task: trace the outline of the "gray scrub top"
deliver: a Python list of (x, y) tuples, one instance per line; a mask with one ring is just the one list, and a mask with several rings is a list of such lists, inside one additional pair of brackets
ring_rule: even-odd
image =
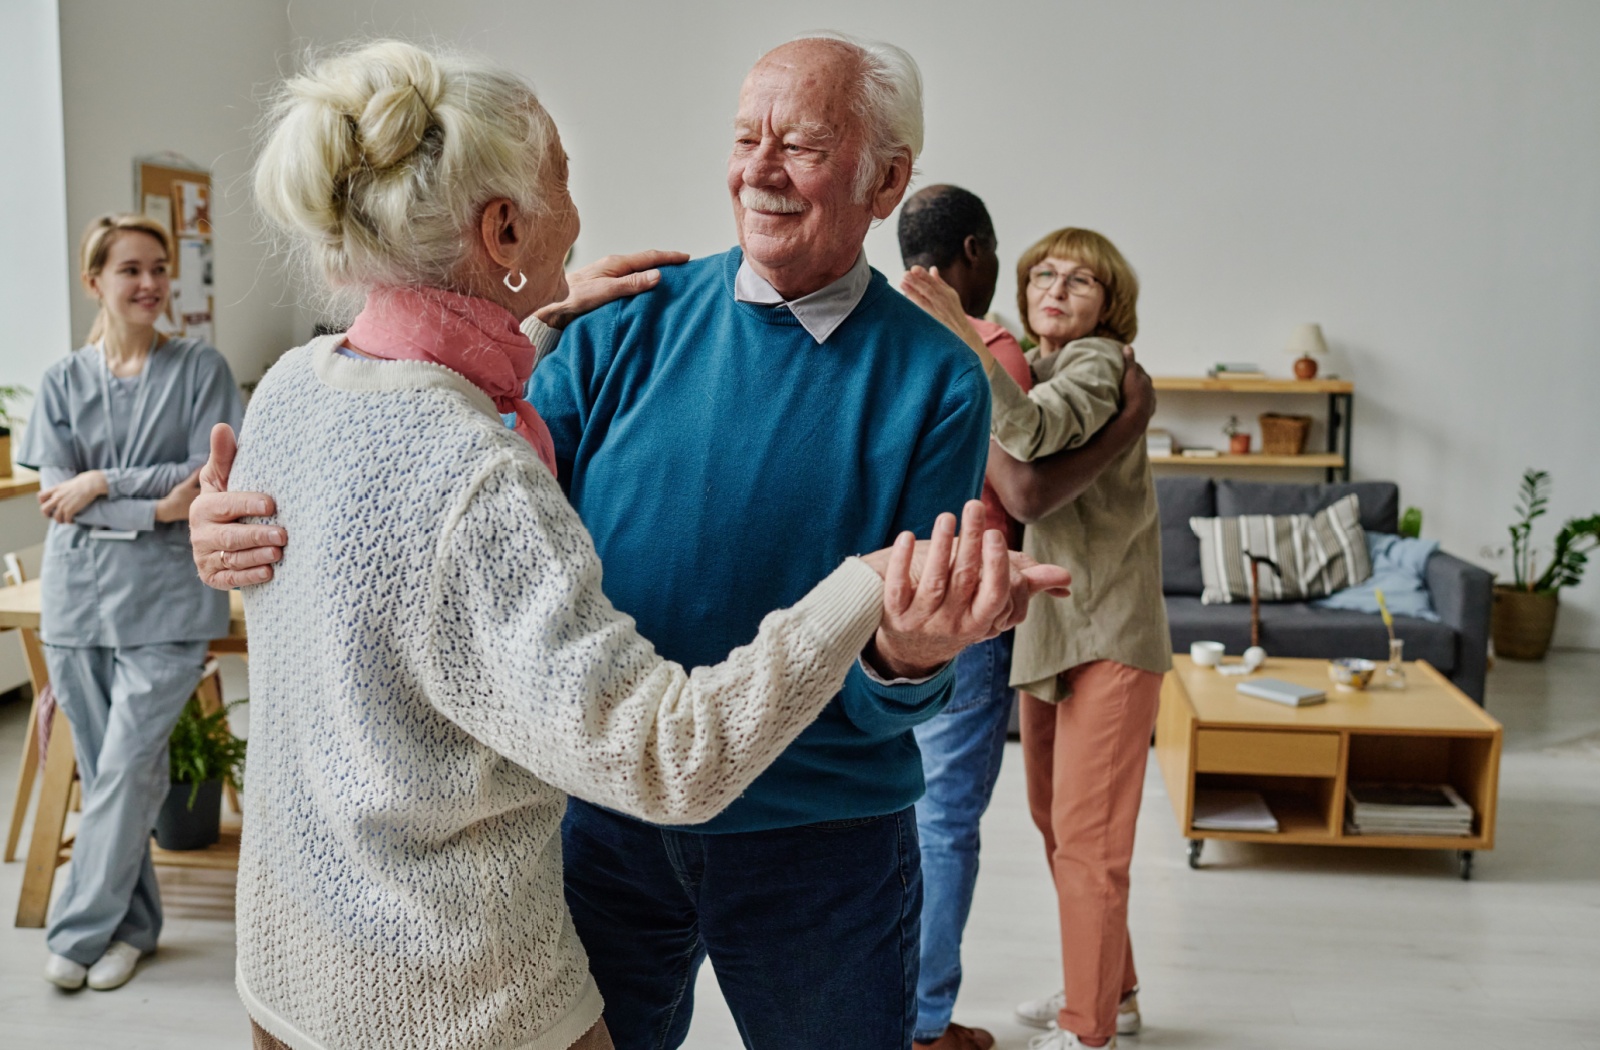
[[(105, 470), (110, 491), (79, 514), (71, 525), (49, 524), (41, 576), (41, 640), (51, 645), (120, 647), (213, 639), (228, 631), (228, 596), (201, 583), (193, 566), (187, 522), (155, 523), (154, 504), (207, 459), (210, 429), (219, 421), (239, 428), (243, 408), (230, 369), (218, 350), (196, 339), (170, 339), (151, 352), (142, 375), (126, 381), (110, 376), (98, 347), (84, 346), (46, 371), (17, 456), (17, 462), (40, 471), (47, 486), (89, 469)], [(132, 540), (96, 539), (94, 534), (108, 530), (136, 530)]]

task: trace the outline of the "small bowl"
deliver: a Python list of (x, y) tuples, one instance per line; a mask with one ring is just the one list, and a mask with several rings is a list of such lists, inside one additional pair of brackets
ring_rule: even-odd
[(1213, 641), (1198, 641), (1191, 644), (1190, 651), (1191, 658), (1197, 666), (1206, 667), (1215, 667), (1220, 663), (1225, 651), (1224, 643)]
[(1367, 688), (1375, 672), (1377, 666), (1373, 661), (1359, 658), (1337, 658), (1329, 661), (1329, 678), (1343, 689), (1362, 690)]

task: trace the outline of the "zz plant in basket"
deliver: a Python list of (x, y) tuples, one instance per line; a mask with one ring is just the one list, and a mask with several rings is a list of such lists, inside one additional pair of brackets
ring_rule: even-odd
[(1543, 659), (1553, 633), (1561, 588), (1578, 585), (1586, 567), (1588, 554), (1600, 545), (1600, 514), (1570, 519), (1558, 530), (1548, 564), (1539, 572), (1532, 536), (1533, 523), (1548, 512), (1550, 481), (1549, 472), (1531, 469), (1524, 472), (1515, 509), (1519, 519), (1509, 527), (1513, 583), (1496, 585), (1493, 632), (1496, 654), (1515, 659)]

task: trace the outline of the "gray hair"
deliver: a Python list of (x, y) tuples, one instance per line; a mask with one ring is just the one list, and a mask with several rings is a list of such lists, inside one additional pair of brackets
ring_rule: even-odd
[(924, 140), (923, 83), (919, 68), (914, 58), (902, 48), (885, 42), (864, 40), (839, 31), (825, 30), (803, 34), (795, 40), (830, 40), (845, 44), (860, 60), (860, 80), (855, 111), (865, 124), (867, 135), (866, 162), (858, 172), (854, 195), (857, 201), (865, 201), (895, 158), (903, 152), (909, 152), (913, 166), (922, 151)]
[(554, 124), (526, 82), (477, 58), (431, 50), (393, 39), (354, 45), (308, 61), (305, 71), (285, 81), (274, 94), (262, 127), (262, 146), (254, 168), (254, 192), (261, 214), (276, 230), (281, 247), (299, 264), (312, 287), (322, 286), (331, 307), (346, 312), (369, 287), (385, 284), (451, 287), (470, 255), (480, 210), (490, 200), (504, 196), (535, 217), (548, 214), (546, 167), (558, 141)]

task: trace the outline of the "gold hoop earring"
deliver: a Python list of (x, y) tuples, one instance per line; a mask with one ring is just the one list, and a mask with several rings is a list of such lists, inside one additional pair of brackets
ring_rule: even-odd
[[(524, 288), (527, 282), (527, 277), (522, 271), (508, 271), (504, 277), (503, 282), (507, 289), (513, 293), (518, 293)], [(517, 274), (517, 281), (513, 285), (512, 274), (514, 272)]]

